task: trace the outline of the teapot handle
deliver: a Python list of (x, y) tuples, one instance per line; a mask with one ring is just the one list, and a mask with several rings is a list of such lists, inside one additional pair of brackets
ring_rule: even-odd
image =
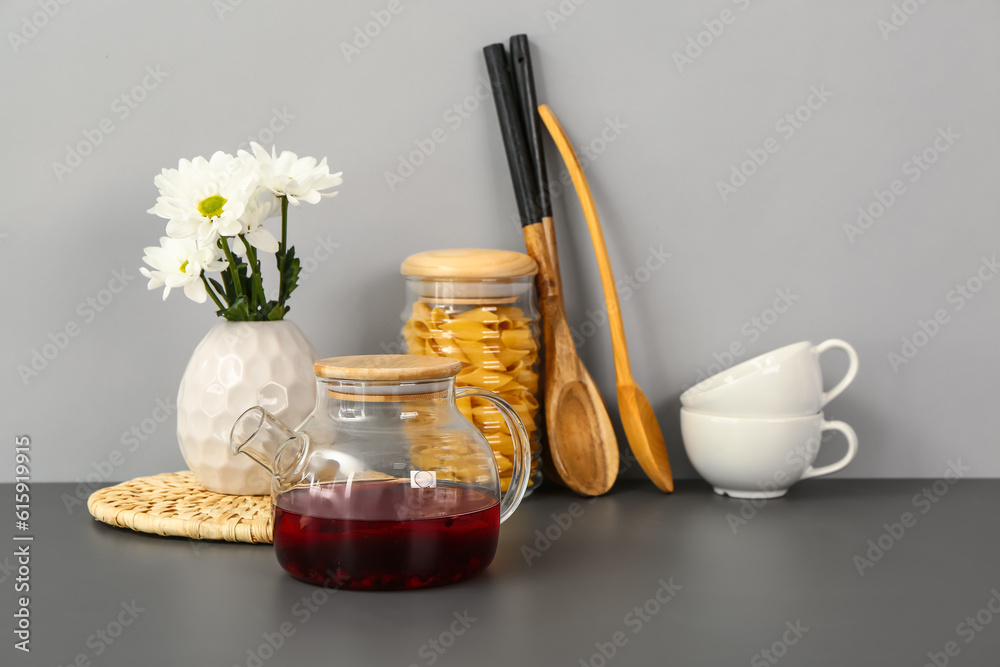
[(456, 398), (469, 397), (482, 398), (494, 404), (503, 418), (510, 432), (514, 447), (514, 452), (511, 481), (507, 491), (502, 497), (500, 523), (504, 522), (516, 509), (523, 498), (527, 488), (530, 471), (530, 449), (529, 438), (521, 420), (511, 405), (494, 392), (474, 387), (461, 387), (456, 389)]

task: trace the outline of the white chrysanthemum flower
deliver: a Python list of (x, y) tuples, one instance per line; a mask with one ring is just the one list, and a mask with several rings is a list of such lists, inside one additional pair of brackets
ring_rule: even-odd
[[(240, 219), (241, 225), (241, 231), (250, 245), (264, 252), (275, 253), (279, 248), (279, 243), (272, 233), (261, 225), (265, 220), (280, 212), (280, 207), (277, 200), (266, 191), (262, 196), (255, 196), (248, 201), (244, 214)], [(242, 254), (246, 254), (242, 243), (234, 244), (234, 250)]]
[(171, 289), (177, 287), (183, 287), (186, 296), (196, 302), (203, 303), (207, 298), (207, 292), (201, 277), (203, 271), (221, 271), (227, 267), (227, 262), (220, 257), (220, 251), (216, 246), (201, 247), (194, 238), (177, 239), (168, 237), (161, 237), (159, 247), (145, 247), (143, 261), (154, 270), (141, 267), (140, 272), (149, 279), (147, 289), (152, 290), (164, 285), (163, 300), (167, 298)]
[(218, 151), (208, 160), (200, 156), (190, 161), (181, 158), (177, 169), (165, 169), (153, 179), (160, 192), (156, 205), (147, 211), (168, 220), (166, 231), (171, 238), (196, 238), (203, 246), (212, 245), (221, 236), (231, 236), (239, 233), (242, 227), (239, 219), (244, 213), (247, 203), (258, 187), (255, 161)]
[[(273, 146), (270, 154), (260, 145), (255, 142), (250, 142), (257, 165), (261, 185), (280, 197), (285, 196), (290, 203), (297, 206), (300, 200), (313, 204), (318, 203), (322, 197), (336, 196), (336, 192), (324, 193), (320, 191), (342, 184), (342, 171), (331, 175), (325, 158), (318, 163), (314, 157), (299, 158), (294, 152), (284, 151), (278, 156)], [(241, 150), (238, 155), (245, 158), (250, 158), (251, 154)]]

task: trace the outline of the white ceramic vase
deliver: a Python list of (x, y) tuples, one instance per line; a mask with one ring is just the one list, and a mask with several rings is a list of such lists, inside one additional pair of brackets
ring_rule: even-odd
[(178, 421), (177, 436), (184, 459), (200, 483), (211, 491), (233, 495), (264, 495), (270, 492), (270, 478), (264, 470), (247, 457), (233, 455), (230, 449), (230, 431), (237, 418), (247, 409), (256, 405), (262, 406), (285, 423), (296, 426), (310, 414), (315, 404), (315, 379), (313, 364), (317, 357), (315, 350), (298, 327), (290, 321), (258, 322), (229, 322), (223, 320), (214, 325), (193, 352), (180, 384), (177, 401)]

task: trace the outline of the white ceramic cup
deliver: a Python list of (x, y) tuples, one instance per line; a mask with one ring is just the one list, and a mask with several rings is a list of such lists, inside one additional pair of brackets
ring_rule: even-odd
[[(816, 414), (854, 380), (858, 369), (858, 357), (853, 347), (843, 340), (831, 339), (814, 346), (809, 342), (801, 342), (786, 346), (736, 365), (701, 382), (681, 394), (680, 399), (684, 407), (695, 411), (730, 416), (792, 416)], [(849, 367), (843, 379), (829, 391), (823, 392), (823, 379), (819, 359), (822, 353), (833, 348), (842, 349), (849, 357)]]
[[(732, 417), (701, 413), (681, 408), (681, 432), (686, 451), (696, 471), (712, 485), (716, 493), (739, 498), (774, 498), (784, 495), (791, 486), (802, 479), (831, 474), (846, 467), (856, 455), (858, 443), (856, 432), (847, 424), (839, 421), (826, 421), (821, 414), (794, 417), (762, 418)], [(835, 463), (818, 468), (812, 466), (820, 449), (821, 435), (825, 430), (839, 430), (847, 438), (848, 450), (845, 456)]]

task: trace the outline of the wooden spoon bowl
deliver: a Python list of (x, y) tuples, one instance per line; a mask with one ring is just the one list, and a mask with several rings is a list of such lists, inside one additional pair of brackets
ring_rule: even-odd
[(559, 281), (554, 277), (550, 250), (547, 245), (542, 224), (532, 224), (523, 229), (528, 253), (539, 265), (538, 285), (540, 308), (544, 324), (545, 374), (545, 415), (548, 437), (548, 454), (558, 476), (569, 488), (583, 495), (594, 496), (606, 493), (614, 484), (619, 469), (619, 454), (613, 426), (599, 391), (578, 355), (567, 323), (562, 296), (558, 289)]
[(617, 393), (620, 415), (628, 443), (638, 462), (649, 478), (662, 492), (672, 492), (674, 488), (669, 460), (667, 456), (666, 444), (655, 413), (647, 398), (640, 388), (634, 382), (630, 384), (618, 384)]
[(559, 475), (579, 493), (590, 496), (600, 495), (610, 490), (616, 478), (619, 464), (619, 455), (616, 447), (594, 446), (594, 443), (615, 443), (615, 438), (610, 419), (599, 419), (593, 410), (595, 405), (603, 405), (602, 400), (586, 370), (578, 363), (575, 369), (569, 367), (565, 376), (578, 375), (579, 379), (560, 377), (552, 384), (553, 394), (546, 402), (547, 410), (559, 416), (549, 431), (550, 452)]

